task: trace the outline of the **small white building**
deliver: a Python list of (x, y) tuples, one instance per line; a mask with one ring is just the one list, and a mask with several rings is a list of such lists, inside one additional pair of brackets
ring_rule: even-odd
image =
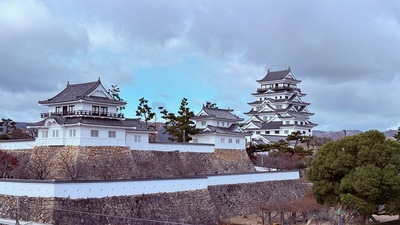
[(213, 143), (216, 148), (229, 149), (245, 149), (246, 141), (246, 136), (251, 134), (245, 133), (239, 125), (239, 122), (244, 120), (233, 114), (231, 109), (220, 109), (214, 107), (210, 108), (203, 106), (202, 110), (192, 119), (196, 124), (196, 128), (200, 129), (200, 132), (192, 137), (192, 143)]
[(146, 127), (137, 119), (126, 118), (117, 110), (119, 106), (124, 106), (126, 103), (122, 101), (114, 100), (104, 87), (99, 79), (98, 81), (86, 83), (74, 84), (67, 84), (66, 88), (52, 98), (38, 102), (43, 106), (47, 106), (48, 111), (40, 115), (44, 119), (36, 123), (29, 124), (27, 128), (35, 128), (39, 131), (36, 140), (36, 145), (56, 145), (105, 146), (129, 146), (133, 149), (138, 149), (144, 145), (148, 145), (149, 141), (149, 133), (155, 133), (156, 131)]

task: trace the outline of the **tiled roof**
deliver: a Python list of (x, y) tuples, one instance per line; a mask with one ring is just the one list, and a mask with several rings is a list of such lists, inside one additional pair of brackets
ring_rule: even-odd
[(281, 125), (282, 127), (283, 122), (281, 121), (273, 121), (271, 122), (263, 122), (261, 126), (261, 129), (280, 129)]
[(257, 81), (271, 81), (284, 79), (290, 72), (292, 70), (288, 69), (287, 70), (275, 71), (268, 71), (264, 78)]
[[(199, 132), (202, 133), (212, 133), (227, 134), (238, 133), (233, 131), (238, 128), (239, 125), (237, 124), (233, 124), (229, 127), (225, 127), (213, 126), (209, 125), (203, 130)], [(206, 129), (208, 130), (205, 130)]]
[(67, 118), (60, 116), (51, 116), (53, 117), (46, 118), (46, 119), (36, 123), (31, 123), (27, 125), (30, 127), (35, 127), (42, 126), (44, 125), (46, 120), (50, 118), (54, 119), (59, 125), (68, 125), (77, 124), (79, 123), (85, 125), (93, 125), (110, 126), (115, 127), (134, 128), (137, 130), (148, 130), (143, 123), (141, 123), (139, 119), (135, 119), (127, 118), (124, 120), (113, 119), (91, 118), (81, 117)]
[[(260, 80), (257, 80), (257, 82), (273, 81), (285, 79), (285, 78), (291, 71), (290, 66), (288, 69), (284, 70), (276, 71), (272, 71), (268, 70), (268, 71), (264, 78)], [(289, 78), (289, 80), (294, 80), (293, 78)]]
[(271, 144), (276, 143), (277, 143), (281, 140), (286, 140), (287, 136), (271, 135), (260, 135), (264, 138), (268, 140)]
[(41, 104), (57, 103), (75, 101), (82, 99), (87, 100), (93, 100), (99, 102), (109, 103), (114, 104), (126, 104), (123, 102), (114, 100), (103, 97), (86, 96), (89, 94), (97, 88), (101, 83), (100, 78), (98, 81), (85, 83), (74, 84), (70, 84), (68, 83), (65, 89), (58, 94), (52, 98), (46, 100), (40, 101), (38, 102)]
[[(244, 120), (233, 114), (231, 109), (227, 109), (211, 108), (203, 107), (203, 109), (209, 117), (213, 117), (219, 119), (223, 119), (239, 121)], [(203, 117), (205, 116), (196, 116), (196, 118)]]

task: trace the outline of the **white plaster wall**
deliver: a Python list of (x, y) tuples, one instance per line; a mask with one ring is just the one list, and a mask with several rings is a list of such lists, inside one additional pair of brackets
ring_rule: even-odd
[(32, 140), (33, 141), (0, 141), (0, 150), (8, 150), (25, 149), (33, 149), (36, 144), (37, 144), (36, 141)]
[(205, 189), (209, 186), (218, 185), (248, 183), (299, 179), (299, 175), (298, 171), (287, 171), (285, 172), (264, 172), (244, 174), (219, 175), (204, 177), (200, 176), (196, 178), (170, 179), (138, 180), (130, 180), (95, 182), (94, 181), (70, 182), (39, 181), (19, 180), (0, 180), (0, 194), (17, 196), (40, 197), (62, 197), (74, 199), (85, 198), (97, 198), (117, 196), (136, 195), (157, 193), (174, 192), (194, 190)]
[[(246, 143), (245, 137), (239, 137), (224, 135), (219, 135), (214, 137), (215, 143), (216, 148), (227, 149), (245, 149), (245, 141)], [(229, 139), (232, 139), (232, 143), (229, 143)], [(239, 141), (239, 143), (236, 143), (237, 138)], [(224, 140), (223, 144), (222, 142), (222, 137)]]
[(260, 182), (271, 181), (288, 180), (299, 179), (299, 172), (297, 171), (279, 171), (275, 172), (262, 172), (256, 173), (238, 174), (212, 175), (208, 177), (208, 184), (209, 186), (214, 185), (221, 185), (232, 184), (247, 183)]
[[(81, 127), (81, 144), (79, 145), (86, 146), (126, 146), (125, 139), (125, 130), (123, 129), (108, 128), (94, 127)], [(97, 137), (91, 137), (91, 130), (98, 130), (99, 132), (99, 136)], [(116, 137), (114, 138), (109, 138), (108, 135), (108, 131), (116, 131)]]
[[(139, 150), (146, 150), (165, 151), (169, 151), (190, 152), (199, 152), (210, 153), (214, 152), (215, 146), (216, 145), (210, 144), (204, 144), (188, 143), (182, 144), (176, 143), (150, 143), (143, 149), (136, 149)], [(131, 148), (133, 150), (137, 150), (132, 148)]]
[[(126, 146), (128, 146), (133, 150), (149, 150), (149, 135), (146, 133), (142, 133), (130, 131), (126, 132)], [(135, 142), (135, 135), (140, 136), (140, 142), (138, 138), (137, 137)]]

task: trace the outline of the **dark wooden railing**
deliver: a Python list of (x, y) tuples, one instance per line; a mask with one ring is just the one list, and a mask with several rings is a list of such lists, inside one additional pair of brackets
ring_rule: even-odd
[(108, 113), (95, 111), (83, 110), (75, 110), (73, 111), (55, 112), (45, 113), (41, 113), (41, 118), (46, 118), (50, 116), (56, 116), (73, 117), (80, 116), (97, 117), (116, 118), (124, 118), (124, 115), (121, 113), (114, 113), (106, 112)]

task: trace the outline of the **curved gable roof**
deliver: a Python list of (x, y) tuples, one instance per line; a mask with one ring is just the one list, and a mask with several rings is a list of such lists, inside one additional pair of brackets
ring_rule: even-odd
[(238, 121), (242, 121), (243, 119), (233, 114), (232, 113), (233, 110), (230, 109), (226, 109), (212, 108), (203, 107), (201, 111), (195, 118), (206, 117), (210, 117), (218, 119), (231, 120)]
[(288, 69), (284, 70), (276, 71), (272, 71), (268, 70), (267, 74), (265, 75), (263, 79), (259, 80), (256, 81), (258, 82), (267, 82), (271, 81), (282, 80), (284, 79), (298, 81), (293, 75), (291, 71), (290, 66)]
[(100, 79), (98, 81), (92, 82), (83, 83), (75, 84), (69, 84), (69, 82), (64, 90), (63, 90), (58, 94), (52, 98), (46, 100), (40, 101), (39, 100), (39, 104), (51, 104), (58, 103), (75, 101), (83, 99), (87, 100), (103, 102), (113, 104), (121, 104), (119, 105), (125, 104), (125, 102), (119, 101), (105, 97), (87, 96), (90, 94), (100, 86), (102, 86)]

